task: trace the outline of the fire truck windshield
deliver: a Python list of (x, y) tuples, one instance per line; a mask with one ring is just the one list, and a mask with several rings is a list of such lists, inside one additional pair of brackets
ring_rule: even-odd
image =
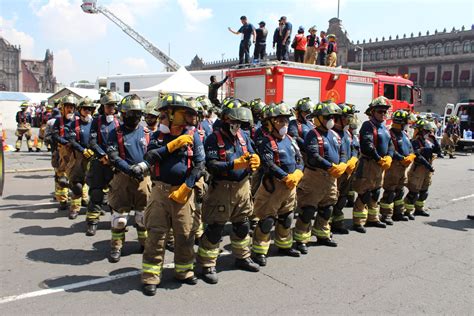
[(412, 88), (409, 86), (398, 85), (397, 88), (398, 89), (397, 94), (397, 100), (402, 101), (404, 101), (410, 104), (413, 104), (413, 99)]

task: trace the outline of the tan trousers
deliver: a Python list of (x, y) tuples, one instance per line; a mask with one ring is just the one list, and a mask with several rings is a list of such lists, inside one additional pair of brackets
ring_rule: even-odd
[(327, 54), (326, 61), (326, 65), (329, 67), (336, 67), (337, 65), (337, 54), (334, 52), (333, 52), (328, 55)]
[(385, 173), (383, 183), (384, 194), (380, 203), (380, 214), (386, 218), (391, 218), (395, 212), (398, 214), (404, 214), (404, 207), (403, 198), (394, 201), (390, 203), (384, 202), (390, 192), (396, 192), (402, 190), (406, 186), (407, 182), (407, 167), (403, 166), (401, 162), (394, 160), (391, 165), (391, 166)]
[(304, 58), (304, 63), (307, 64), (315, 64), (315, 62), (317, 59), (317, 52), (318, 52), (316, 47), (307, 47), (306, 50)]

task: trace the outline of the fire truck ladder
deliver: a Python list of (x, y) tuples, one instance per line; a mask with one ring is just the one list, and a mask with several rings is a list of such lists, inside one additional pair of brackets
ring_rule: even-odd
[(83, 4), (81, 6), (82, 10), (86, 13), (93, 14), (101, 13), (119, 27), (128, 35), (139, 44), (152, 55), (165, 65), (168, 71), (177, 71), (181, 66), (174, 60), (157, 47), (120, 19), (114, 14), (104, 6), (97, 6), (96, 1), (90, 0), (83, 0)]

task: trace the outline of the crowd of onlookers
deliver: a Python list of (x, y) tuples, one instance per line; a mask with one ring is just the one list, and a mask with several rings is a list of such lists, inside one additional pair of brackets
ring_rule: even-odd
[[(336, 67), (337, 63), (337, 48), (336, 37), (333, 33), (327, 35), (325, 31), (321, 31), (318, 37), (316, 26), (311, 26), (305, 35), (305, 29), (302, 25), (297, 29), (297, 33), (292, 39), (292, 32), (293, 26), (284, 15), (278, 21), (278, 25), (274, 31), (273, 35), (272, 48), (276, 50), (277, 60), (290, 60), (290, 46), (294, 51), (294, 61), (302, 63), (322, 65)], [(268, 32), (265, 21), (258, 22), (260, 27), (256, 28), (250, 23), (245, 15), (240, 18), (242, 25), (239, 30), (235, 31), (229, 27), (228, 30), (234, 34), (242, 36), (239, 48), (239, 64), (246, 64), (250, 63), (250, 49), (252, 42), (254, 45), (253, 63), (266, 59), (266, 45)]]

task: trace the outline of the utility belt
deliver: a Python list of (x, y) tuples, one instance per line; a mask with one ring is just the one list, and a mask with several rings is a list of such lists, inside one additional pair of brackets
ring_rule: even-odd
[(218, 180), (212, 179), (211, 182), (211, 186), (214, 188), (219, 187), (217, 186), (222, 187), (228, 189), (237, 188), (241, 187), (246, 184), (245, 183), (249, 181), (249, 176), (247, 175), (241, 180), (240, 181), (236, 180), (235, 181), (231, 180)]
[(156, 187), (160, 189), (161, 191), (170, 193), (174, 191), (180, 187), (181, 186), (174, 186), (161, 181), (155, 180), (156, 181), (152, 181), (152, 187)]

